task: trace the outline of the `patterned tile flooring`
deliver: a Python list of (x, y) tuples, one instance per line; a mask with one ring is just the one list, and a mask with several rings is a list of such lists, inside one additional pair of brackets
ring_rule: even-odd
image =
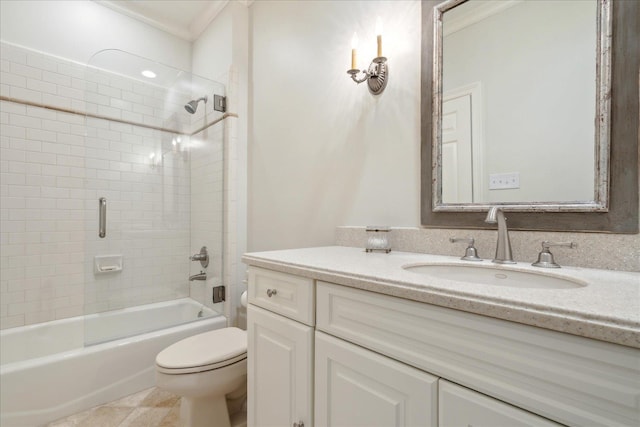
[(107, 404), (93, 408), (50, 423), (47, 427), (182, 427), (179, 420), (180, 404), (180, 398), (160, 389), (150, 388)]

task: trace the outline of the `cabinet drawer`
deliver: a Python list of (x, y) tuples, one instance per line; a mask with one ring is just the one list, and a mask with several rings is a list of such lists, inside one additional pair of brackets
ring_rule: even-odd
[(640, 426), (640, 350), (478, 315), (317, 281), (317, 329), (370, 349), (423, 370), (563, 424), (598, 426)]
[(522, 427), (561, 427), (561, 425), (482, 394), (441, 379), (438, 384), (439, 406), (439, 427), (492, 427), (499, 426)]
[(314, 280), (255, 267), (251, 267), (248, 271), (249, 280), (248, 293), (249, 303), (256, 305), (311, 326), (315, 325), (315, 303)]

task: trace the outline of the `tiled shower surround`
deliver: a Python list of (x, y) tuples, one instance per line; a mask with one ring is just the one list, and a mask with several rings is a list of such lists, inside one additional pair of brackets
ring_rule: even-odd
[[(203, 208), (191, 205), (191, 168), (195, 165), (199, 178), (214, 183), (207, 195), (210, 208), (222, 214), (222, 123), (189, 137), (190, 130), (202, 127), (206, 119), (201, 111), (191, 117), (182, 107), (194, 95), (171, 91), (139, 81), (93, 69), (73, 62), (2, 43), (1, 95), (9, 100), (0, 101), (1, 170), (0, 327), (6, 328), (188, 296), (190, 265), (192, 210)], [(94, 255), (123, 255), (123, 272), (95, 275), (93, 268)], [(107, 239), (98, 239), (98, 200), (101, 196), (107, 198)], [(219, 224), (205, 227), (212, 241), (209, 245), (221, 258), (222, 220)], [(207, 176), (202, 175), (203, 160), (211, 167)], [(192, 163), (191, 157), (204, 152), (208, 154)], [(51, 106), (65, 111), (44, 108), (40, 105)], [(84, 117), (83, 111), (99, 117)], [(216, 268), (218, 283), (221, 268)], [(222, 265), (219, 259), (212, 264)]]

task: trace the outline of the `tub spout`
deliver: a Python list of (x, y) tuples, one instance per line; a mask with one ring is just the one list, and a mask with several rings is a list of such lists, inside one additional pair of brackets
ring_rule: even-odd
[(206, 272), (201, 271), (200, 273), (193, 275), (192, 274), (189, 278), (189, 281), (195, 281), (193, 280), (203, 281), (207, 279), (207, 275)]

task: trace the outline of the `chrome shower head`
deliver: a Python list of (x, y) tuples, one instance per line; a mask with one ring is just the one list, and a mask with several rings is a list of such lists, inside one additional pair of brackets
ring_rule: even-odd
[(184, 106), (185, 110), (191, 114), (193, 114), (196, 112), (198, 104), (201, 101), (207, 102), (208, 98), (207, 95), (196, 100), (193, 100), (189, 102)]

